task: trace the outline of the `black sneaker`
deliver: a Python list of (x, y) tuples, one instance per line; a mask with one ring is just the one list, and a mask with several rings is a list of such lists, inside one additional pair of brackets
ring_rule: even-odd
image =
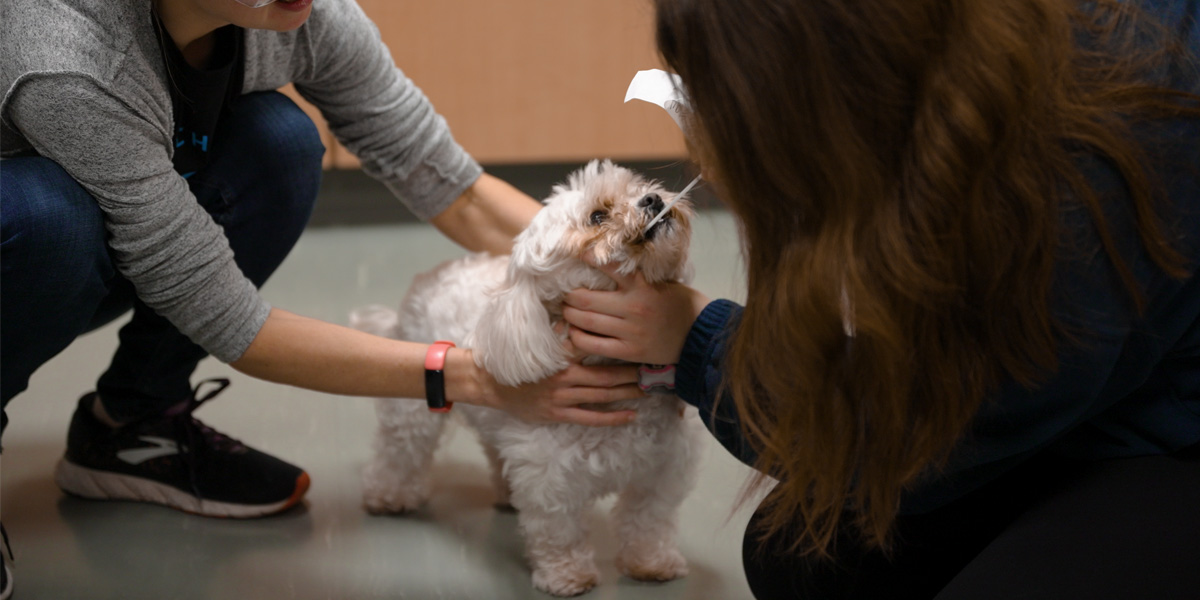
[[(57, 485), (67, 493), (85, 498), (131, 500), (157, 503), (199, 515), (238, 518), (258, 517), (283, 511), (299, 503), (309, 487), (309, 476), (300, 468), (249, 447), (201, 423), (191, 415), (202, 403), (214, 397), (229, 385), (228, 379), (211, 379), (199, 383), (191, 398), (159, 416), (139, 420), (114, 429), (96, 419), (93, 413), (94, 392), (82, 397), (70, 425), (65, 456), (58, 464), (55, 476)], [(200, 391), (208, 383), (216, 384), (217, 388), (201, 396)]]

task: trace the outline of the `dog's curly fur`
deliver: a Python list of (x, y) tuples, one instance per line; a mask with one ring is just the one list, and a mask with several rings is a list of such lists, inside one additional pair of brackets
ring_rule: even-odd
[[(503, 385), (516, 385), (539, 380), (568, 366), (563, 333), (552, 326), (560, 320), (563, 293), (574, 288), (613, 289), (614, 281), (581, 260), (588, 255), (597, 263), (616, 262), (623, 274), (640, 270), (649, 282), (689, 279), (690, 206), (682, 199), (648, 234), (644, 227), (673, 195), (659, 185), (611, 163), (593, 161), (554, 190), (528, 228), (516, 240), (511, 258), (476, 254), (445, 263), (416, 277), (398, 312), (372, 305), (351, 316), (353, 327), (383, 336), (428, 343), (442, 338), (474, 349), (475, 360)], [(499, 503), (515, 506), (537, 589), (565, 597), (586, 592), (599, 581), (582, 513), (602, 496), (619, 493), (612, 516), (619, 545), (617, 568), (636, 580), (668, 581), (687, 574), (686, 562), (675, 546), (676, 511), (694, 483), (698, 453), (695, 429), (685, 422), (683, 404), (674, 394), (654, 393), (643, 399), (616, 404), (613, 409), (635, 407), (639, 413), (633, 424), (605, 429), (566, 424), (534, 425), (501, 411), (461, 404), (454, 408), (476, 429), (491, 465)], [(428, 412), (422, 400), (378, 399), (375, 455), (363, 474), (365, 507), (374, 514), (413, 511), (430, 497), (430, 463), (447, 415)], [(589, 365), (606, 360), (588, 357)]]

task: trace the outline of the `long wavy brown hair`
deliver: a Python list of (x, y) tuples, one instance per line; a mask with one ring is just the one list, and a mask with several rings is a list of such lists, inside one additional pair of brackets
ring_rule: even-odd
[(762, 535), (791, 534), (792, 550), (826, 556), (839, 528), (850, 524), (866, 544), (887, 550), (902, 494), (922, 476), (937, 472), (988, 395), (1006, 378), (1031, 387), (1056, 369), (1056, 345), (1071, 339), (1051, 316), (1051, 286), (1063, 239), (1058, 217), (1072, 203), (1089, 209), (1110, 262), (1139, 309), (1143, 300), (1126, 262), (1116, 250), (1099, 199), (1078, 170), (1080, 155), (1098, 156), (1115, 166), (1126, 181), (1140, 238), (1150, 258), (1172, 276), (1186, 276), (1185, 259), (1171, 247), (1150, 160), (1129, 137), (1136, 120), (1200, 114), (1198, 97), (1161, 88), (1155, 74), (1185, 51), (1180, 45), (1161, 45), (1171, 37), (1127, 4), (1097, 0), (1087, 12), (1068, 0), (656, 0), (658, 46), (666, 64), (681, 76), (693, 110), (688, 142), (716, 190), (740, 221), (748, 279), (748, 301), (726, 355), (724, 387), (736, 405), (744, 433), (759, 456), (757, 469), (780, 481), (763, 503)]

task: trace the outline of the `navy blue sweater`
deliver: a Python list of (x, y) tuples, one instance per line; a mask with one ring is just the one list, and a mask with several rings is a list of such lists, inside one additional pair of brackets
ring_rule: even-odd
[[(1063, 228), (1069, 242), (1056, 266), (1052, 311), (1058, 320), (1080, 336), (1080, 343), (1060, 343), (1058, 371), (1032, 391), (1008, 381), (985, 403), (962, 442), (957, 446), (945, 471), (916, 486), (902, 501), (902, 513), (925, 513), (964, 495), (1041, 451), (1087, 460), (1168, 453), (1200, 442), (1200, 279), (1194, 268), (1200, 261), (1200, 119), (1142, 123), (1135, 130), (1171, 200), (1167, 225), (1178, 237), (1177, 248), (1189, 259), (1193, 275), (1184, 281), (1166, 276), (1147, 256), (1136, 233), (1123, 180), (1109, 164), (1097, 158), (1084, 159), (1080, 166), (1094, 189), (1107, 199), (1105, 211), (1110, 229), (1146, 295), (1146, 309), (1139, 315), (1099, 244), (1094, 222), (1086, 209), (1064, 211)], [(706, 307), (688, 334), (677, 371), (677, 392), (697, 408), (716, 438), (739, 459), (753, 467), (755, 457), (741, 435), (731, 399), (716, 402), (727, 335), (735, 325), (743, 308), (727, 300), (716, 300)], [(1145, 4), (1177, 32), (1196, 56), (1200, 56), (1200, 11), (1197, 0), (1151, 0)], [(1172, 88), (1200, 94), (1200, 62), (1172, 64), (1166, 79)]]

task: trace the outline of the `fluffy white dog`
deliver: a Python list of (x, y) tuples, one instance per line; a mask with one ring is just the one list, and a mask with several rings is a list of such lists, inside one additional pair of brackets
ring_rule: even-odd
[[(517, 237), (511, 258), (476, 254), (445, 263), (416, 277), (398, 312), (373, 305), (351, 315), (353, 327), (383, 336), (428, 343), (442, 338), (473, 349), (475, 360), (502, 384), (513, 385), (540, 380), (568, 366), (563, 334), (555, 331), (564, 293), (574, 288), (613, 289), (614, 281), (581, 260), (589, 254), (599, 263), (617, 262), (622, 273), (640, 270), (650, 282), (688, 279), (691, 207), (682, 199), (648, 232), (645, 228), (673, 195), (664, 188), (608, 161), (593, 161), (556, 187), (528, 228)], [(623, 427), (595, 428), (566, 424), (538, 425), (524, 422), (502, 411), (461, 404), (454, 407), (477, 432), (491, 466), (499, 503), (515, 506), (536, 588), (557, 596), (585, 593), (597, 584), (599, 577), (583, 514), (599, 497), (619, 493), (612, 516), (619, 547), (616, 563), (620, 572), (637, 580), (668, 581), (687, 574), (686, 562), (675, 546), (677, 509), (694, 484), (697, 453), (696, 429), (684, 421), (684, 403), (672, 394), (655, 391), (644, 399), (615, 404), (612, 409), (637, 408), (637, 420)], [(424, 402), (410, 399), (378, 399), (375, 455), (363, 474), (365, 507), (374, 514), (412, 511), (429, 498), (431, 458), (448, 415), (429, 412)], [(588, 365), (605, 361), (597, 357), (588, 357)]]

